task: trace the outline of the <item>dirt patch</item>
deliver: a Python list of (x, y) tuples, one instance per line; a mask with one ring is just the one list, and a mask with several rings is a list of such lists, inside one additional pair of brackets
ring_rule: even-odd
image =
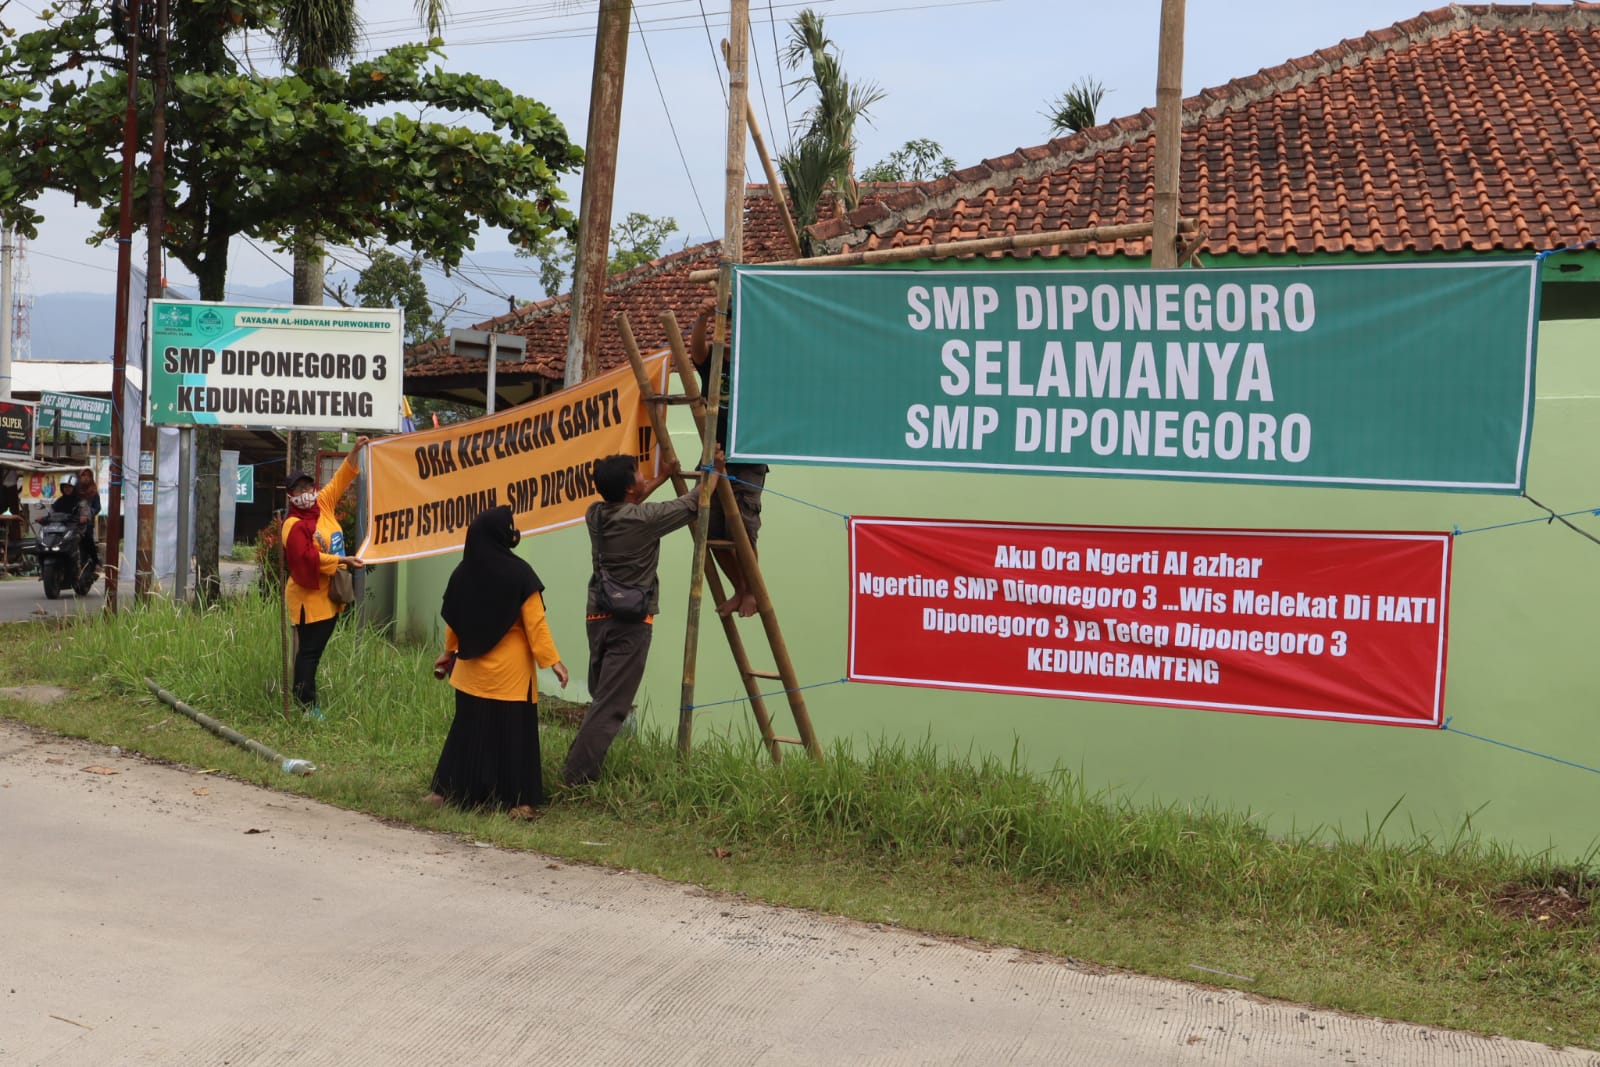
[(1492, 894), (1490, 902), (1495, 912), (1504, 917), (1523, 920), (1545, 926), (1567, 927), (1580, 925), (1588, 921), (1596, 887), (1595, 881), (1582, 872), (1559, 870), (1551, 873), (1547, 880), (1537, 884), (1511, 884), (1501, 887)]
[(69, 695), (69, 690), (57, 686), (43, 685), (31, 685), (18, 687), (0, 688), (0, 696), (36, 704), (46, 705)]

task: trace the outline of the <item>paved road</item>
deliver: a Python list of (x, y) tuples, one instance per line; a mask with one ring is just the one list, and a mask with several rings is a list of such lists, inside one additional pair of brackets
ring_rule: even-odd
[[(14, 577), (0, 580), (0, 623), (65, 616), (104, 610), (105, 579), (98, 580), (89, 593), (83, 597), (76, 596), (69, 590), (64, 590), (59, 599), (52, 601), (45, 597), (42, 582), (35, 577)], [(255, 579), (255, 565), (223, 561), (220, 566), (225, 593), (239, 590)], [(119, 604), (132, 604), (134, 600), (132, 581), (119, 583)]]
[(167, 1065), (852, 1064), (1237, 1064), (1600, 1065), (1600, 1056), (1316, 1011), (1176, 982), (1100, 972), (1014, 950), (977, 948), (893, 929), (753, 904), (631, 873), (589, 868), (393, 826), (313, 802), (142, 760), (0, 722), (0, 1063), (24, 1065)]

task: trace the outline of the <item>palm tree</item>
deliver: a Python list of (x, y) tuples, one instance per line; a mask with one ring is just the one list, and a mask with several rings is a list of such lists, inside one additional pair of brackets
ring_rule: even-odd
[(1045, 116), (1050, 121), (1052, 134), (1070, 134), (1097, 125), (1097, 110), (1106, 92), (1105, 86), (1091, 77), (1083, 77), (1053, 101), (1048, 101)]
[(446, 6), (443, 0), (415, 0), (415, 8), (419, 21), (427, 30), (431, 37), (440, 36), (445, 22)]
[[(825, 178), (830, 179), (847, 210), (857, 207), (860, 194), (852, 174), (855, 149), (854, 126), (857, 119), (866, 117), (871, 106), (883, 98), (885, 93), (872, 83), (852, 85), (843, 70), (834, 44), (825, 34), (822, 17), (805, 8), (792, 23), (784, 60), (790, 70), (798, 70), (808, 61), (810, 69), (797, 80), (796, 98), (808, 87), (815, 89), (817, 100), (800, 120), (805, 130), (793, 153), (779, 159), (788, 181), (789, 169), (799, 165), (798, 154), (808, 152), (806, 165), (813, 167), (820, 161), (827, 161), (832, 168)], [(796, 214), (815, 220), (817, 201), (803, 207), (791, 183), (791, 196), (796, 198)], [(816, 145), (806, 148), (806, 142), (818, 139), (828, 144), (826, 151)]]
[(817, 221), (820, 201), (830, 181), (849, 168), (850, 156), (845, 147), (813, 132), (801, 138), (791, 152), (780, 155), (778, 166), (795, 208), (797, 226), (801, 242), (801, 257), (810, 257), (812, 250), (808, 227)]
[(280, 60), (296, 68), (330, 68), (352, 57), (361, 37), (361, 24), (353, 0), (279, 0), (279, 31), (277, 41)]

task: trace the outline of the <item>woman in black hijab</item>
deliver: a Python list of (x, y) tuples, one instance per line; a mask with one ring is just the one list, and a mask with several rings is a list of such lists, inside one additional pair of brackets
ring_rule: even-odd
[(520, 539), (510, 507), (501, 506), (481, 513), (468, 528), (462, 559), (450, 577), (440, 612), (447, 626), (445, 650), (435, 664), (436, 677), (448, 676), (456, 692), (456, 711), (426, 801), (467, 808), (487, 805), (505, 809), (514, 818), (532, 819), (544, 800), (537, 718), (536, 669), (549, 666), (564, 688), (569, 676), (552, 638), (545, 615), (541, 582), (531, 567), (512, 552)]

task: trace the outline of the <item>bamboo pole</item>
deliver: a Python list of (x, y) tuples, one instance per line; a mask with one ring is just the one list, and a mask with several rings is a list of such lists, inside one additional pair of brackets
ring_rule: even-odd
[(236, 731), (222, 723), (198, 711), (161, 688), (147, 676), (144, 681), (151, 692), (162, 702), (188, 717), (215, 735), (249, 751), (277, 765), (285, 773), (304, 776), (314, 773), (318, 768), (309, 760), (287, 758), (265, 745)]
[(777, 207), (792, 249), (797, 258), (803, 255), (799, 234), (787, 204), (784, 189), (767, 149), (755, 112), (747, 99), (746, 112), (750, 134), (767, 178), (772, 197)]
[(1173, 269), (1179, 265), (1177, 243), (1179, 204), (1178, 182), (1181, 160), (1182, 79), (1185, 11), (1185, 0), (1162, 0), (1159, 39), (1155, 142), (1152, 253), (1151, 267), (1157, 269)]
[[(866, 265), (925, 259), (940, 259), (994, 252), (1036, 248), (1056, 244), (1097, 243), (1151, 236), (1153, 223), (1129, 223), (1072, 230), (1018, 233), (995, 237), (942, 242), (929, 245), (900, 246), (765, 263), (760, 266), (793, 266), (822, 267)], [(704, 282), (716, 279), (720, 267), (690, 272), (689, 281)], [(1198, 230), (1197, 220), (1187, 219), (1179, 221), (1178, 232), (1188, 233)]]
[[(746, 120), (750, 135), (768, 182), (772, 197), (776, 204), (793, 252), (796, 257), (801, 257), (803, 253), (799, 235), (784, 196), (780, 179), (768, 151), (756, 113), (747, 96), (745, 108)], [(725, 62), (730, 61), (730, 47), (728, 41), (723, 41), (723, 51)]]
[[(725, 175), (723, 262), (718, 279), (716, 304), (717, 310), (708, 381), (719, 384), (726, 354), (726, 327), (731, 299), (732, 263), (742, 260), (746, 110), (748, 98), (748, 0), (730, 0), (728, 67), (729, 75)], [(692, 565), (689, 602), (686, 622), (678, 742), (681, 757), (690, 751), (700, 618), (703, 598), (712, 479), (701, 479), (695, 528), (696, 551)], [(711, 465), (716, 444), (714, 435), (721, 390), (714, 387), (707, 406), (708, 431), (702, 435), (701, 468)]]
[[(764, 698), (749, 671), (749, 658), (735, 621), (727, 616), (719, 616), (739, 670), (759, 728), (774, 762), (781, 762), (781, 756)], [(671, 310), (663, 313), (662, 322), (667, 328), (673, 353), (674, 367), (682, 383), (703, 438), (704, 420), (700, 405), (692, 402), (700, 398), (698, 381)], [(642, 395), (648, 398), (653, 392), (627, 314), (620, 313), (615, 321)], [(664, 455), (670, 463), (678, 463), (676, 450), (670, 438), (664, 411), (659, 403), (646, 403), (647, 411)], [(707, 567), (705, 576), (714, 598), (720, 601), (724, 596), (717, 570)], [(682, 474), (674, 476), (674, 486), (681, 496), (688, 485)], [(719, 502), (724, 488), (719, 484)]]

